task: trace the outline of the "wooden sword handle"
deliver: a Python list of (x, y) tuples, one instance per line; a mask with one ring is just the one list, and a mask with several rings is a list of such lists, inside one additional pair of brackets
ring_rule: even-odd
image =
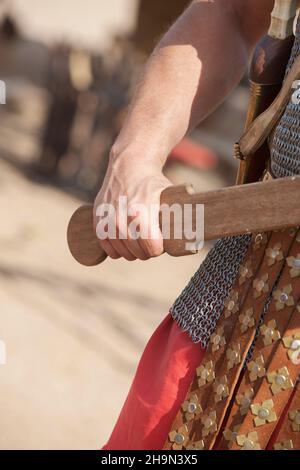
[[(67, 231), (67, 240), (70, 252), (77, 262), (85, 266), (95, 266), (100, 264), (108, 257), (102, 249), (94, 227), (93, 218), (93, 205), (88, 204), (80, 207), (75, 211), (70, 220)], [(161, 197), (161, 204), (172, 205), (174, 202), (179, 203), (184, 203), (187, 198), (195, 193), (194, 188), (190, 185), (181, 185), (179, 186), (172, 186), (163, 191)], [(195, 253), (192, 251), (179, 250), (176, 240), (168, 240), (164, 245), (165, 251), (171, 255), (177, 256), (179, 251), (181, 256)]]
[[(198, 204), (204, 205), (205, 215), (204, 240), (214, 240), (219, 238), (237, 235), (282, 229), (300, 225), (300, 206), (299, 202), (300, 188), (300, 176), (296, 176), (226, 188), (196, 194), (191, 186), (173, 186), (163, 191), (161, 198), (161, 203), (170, 206), (174, 204), (179, 205), (183, 208), (188, 204), (192, 206), (192, 215), (191, 228), (196, 229), (195, 224), (197, 218), (195, 210)], [(76, 211), (70, 221), (68, 229), (68, 241), (71, 253), (77, 261), (86, 266), (94, 266), (101, 263), (106, 257), (99, 244), (93, 225), (93, 211), (92, 206), (83, 206)], [(170, 237), (164, 237), (164, 251), (173, 256), (182, 256), (197, 252), (196, 245), (185, 238), (185, 230), (183, 230), (181, 238), (174, 238), (174, 221), (171, 216), (170, 225)], [(193, 251), (187, 251), (187, 242), (189, 250)]]

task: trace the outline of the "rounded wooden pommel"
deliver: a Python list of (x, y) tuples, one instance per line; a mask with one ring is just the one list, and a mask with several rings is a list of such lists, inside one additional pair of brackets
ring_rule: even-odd
[(70, 220), (67, 231), (67, 239), (70, 252), (77, 262), (87, 267), (95, 266), (100, 264), (108, 257), (102, 249), (98, 238), (97, 238), (93, 223), (93, 205), (83, 205), (75, 211)]

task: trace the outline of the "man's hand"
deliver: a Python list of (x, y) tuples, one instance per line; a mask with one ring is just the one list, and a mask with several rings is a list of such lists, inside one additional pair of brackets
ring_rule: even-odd
[[(115, 260), (122, 257), (129, 261), (133, 261), (137, 259), (144, 260), (161, 255), (163, 252), (163, 239), (159, 227), (159, 209), (161, 192), (171, 184), (162, 174), (161, 169), (149, 162), (143, 163), (140, 158), (137, 162), (119, 160), (110, 164), (103, 185), (95, 201), (94, 208), (94, 218), (96, 226), (101, 222), (101, 217), (96, 215), (99, 205), (104, 204), (110, 204), (115, 208), (115, 213), (111, 219), (111, 223), (116, 226), (116, 238), (108, 238), (104, 240), (99, 240), (101, 246), (108, 256)], [(129, 218), (122, 210), (122, 215), (126, 217), (127, 223), (125, 230), (118, 219), (114, 217), (118, 212), (120, 208), (120, 196), (127, 199), (128, 209), (134, 209)], [(147, 235), (144, 237), (134, 238), (130, 232), (130, 223), (134, 220), (134, 225), (142, 228)], [(143, 211), (136, 212), (135, 204), (143, 206)]]

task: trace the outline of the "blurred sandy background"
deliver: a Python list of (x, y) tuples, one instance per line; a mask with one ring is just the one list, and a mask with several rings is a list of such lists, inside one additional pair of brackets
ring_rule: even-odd
[[(171, 2), (128, 0), (43, 0), (12, 0), (1, 3), (0, 78), (7, 84), (7, 103), (0, 106), (0, 338), (6, 343), (7, 363), (0, 366), (0, 449), (96, 449), (101, 447), (109, 436), (130, 386), (138, 361), (147, 341), (200, 263), (207, 249), (193, 257), (175, 259), (165, 256), (147, 263), (107, 262), (101, 267), (87, 269), (76, 264), (68, 253), (66, 242), (66, 227), (71, 214), (83, 200), (92, 200), (105, 171), (107, 152), (120, 125), (133, 85), (148, 52), (163, 30), (185, 5), (184, 1), (174, 2), (172, 16), (165, 13), (172, 8), (162, 4)], [(218, 112), (193, 133), (191, 141), (204, 147), (202, 161), (201, 152), (188, 165), (185, 158), (172, 158), (166, 166), (166, 174), (175, 182), (191, 182), (201, 189), (211, 189), (233, 183), (236, 167), (231, 155), (231, 146), (241, 132), (247, 101), (247, 89), (242, 85), (227, 101)], [(80, 65), (91, 70), (90, 63), (95, 63), (93, 77), (78, 85), (82, 76)], [(71, 67), (75, 68), (71, 82), (64, 74)], [(52, 66), (58, 56), (59, 69)], [(54, 141), (61, 132), (60, 143)], [(62, 145), (66, 132), (69, 136)]]

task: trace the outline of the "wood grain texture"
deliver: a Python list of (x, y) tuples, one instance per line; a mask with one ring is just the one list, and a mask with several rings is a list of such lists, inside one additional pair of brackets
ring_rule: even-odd
[(300, 221), (300, 206), (299, 202), (300, 192), (300, 176), (295, 177), (285, 178), (265, 182), (261, 182), (224, 189), (208, 193), (202, 198), (200, 194), (198, 198), (203, 200), (206, 208), (205, 215), (205, 239), (207, 240), (234, 235), (263, 231), (276, 230), (299, 225)]
[(95, 266), (103, 262), (107, 256), (101, 247), (93, 226), (93, 205), (83, 205), (75, 211), (70, 220), (67, 231), (67, 239), (70, 252), (77, 262), (85, 266)]
[[(168, 188), (162, 194), (161, 202), (169, 205), (176, 204), (183, 206), (191, 203), (193, 207), (193, 226), (195, 221), (196, 204), (204, 204), (205, 214), (204, 240), (213, 240), (224, 237), (286, 228), (300, 225), (300, 206), (299, 202), (300, 190), (300, 176), (238, 186), (202, 193), (194, 193), (192, 186), (176, 186)], [(71, 253), (78, 262), (87, 266), (94, 266), (101, 263), (106, 257), (100, 246), (93, 227), (93, 206), (80, 207), (71, 218), (68, 229), (68, 242)], [(186, 243), (191, 240), (181, 239), (174, 239), (164, 240), (164, 248), (167, 253), (173, 256), (182, 256), (196, 252), (186, 251)], [(174, 229), (171, 222), (171, 235)]]

